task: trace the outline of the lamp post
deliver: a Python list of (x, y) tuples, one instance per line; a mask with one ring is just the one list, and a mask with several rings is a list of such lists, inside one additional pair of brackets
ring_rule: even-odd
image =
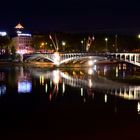
[(81, 39), (82, 49), (82, 53), (84, 50), (83, 46), (85, 45), (83, 45), (84, 43), (83, 39), (82, 41)]
[(44, 47), (45, 43), (43, 42), (42, 41), (40, 45), (41, 53), (44, 49)]
[(115, 38), (115, 44), (116, 52), (118, 52), (118, 35), (116, 33)]
[(44, 53), (45, 51), (45, 45), (47, 45), (47, 43), (42, 42), (41, 44), (41, 48)]
[(106, 44), (106, 53), (108, 50), (108, 38), (106, 36), (105, 40)]
[(66, 42), (64, 41), (62, 41), (63, 51), (65, 51)]

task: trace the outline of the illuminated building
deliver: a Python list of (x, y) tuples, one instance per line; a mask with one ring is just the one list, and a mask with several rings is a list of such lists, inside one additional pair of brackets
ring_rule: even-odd
[(0, 36), (7, 36), (7, 32), (1, 31), (0, 32)]
[(22, 54), (28, 53), (32, 53), (34, 50), (32, 47), (32, 35), (28, 33), (24, 33), (23, 31), (24, 27), (19, 23), (16, 27), (15, 25), (16, 32), (16, 36), (12, 38), (13, 45), (15, 46), (16, 50), (17, 53)]

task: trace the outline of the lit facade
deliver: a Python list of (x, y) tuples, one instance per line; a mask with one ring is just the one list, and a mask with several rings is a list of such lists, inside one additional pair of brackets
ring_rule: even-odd
[(34, 50), (32, 46), (32, 35), (31, 34), (23, 33), (23, 31), (22, 31), (24, 27), (20, 24), (19, 24), (15, 27), (17, 32), (16, 31), (17, 35), (16, 36), (12, 38), (12, 40), (13, 44), (16, 49), (16, 52), (20, 54), (23, 54), (30, 53), (34, 52)]
[(7, 32), (1, 31), (0, 32), (0, 36), (6, 36), (7, 34)]

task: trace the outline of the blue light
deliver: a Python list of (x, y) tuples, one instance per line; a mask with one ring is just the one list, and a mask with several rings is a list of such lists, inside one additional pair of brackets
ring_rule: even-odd
[(5, 85), (1, 85), (0, 88), (0, 95), (2, 95), (6, 93), (6, 86)]
[(18, 83), (18, 93), (30, 93), (32, 90), (32, 83), (28, 81), (21, 81), (19, 82)]

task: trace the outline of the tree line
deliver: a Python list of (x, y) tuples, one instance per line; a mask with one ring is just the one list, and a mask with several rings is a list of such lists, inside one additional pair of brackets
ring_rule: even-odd
[[(37, 34), (32, 36), (32, 47), (37, 51), (43, 50), (47, 52), (51, 52), (56, 51), (54, 45), (58, 46), (58, 51), (63, 52), (85, 52), (87, 51), (86, 48), (88, 42), (88, 38), (91, 37), (91, 39), (94, 35), (94, 40), (92, 41), (88, 50), (88, 52), (104, 52), (108, 49), (109, 52), (140, 52), (140, 39), (135, 35), (120, 35), (118, 34), (116, 39), (116, 34), (106, 34), (78, 33), (46, 33), (48, 34), (43, 35)], [(8, 36), (0, 36), (0, 58), (5, 56), (12, 55), (14, 58), (16, 55), (16, 49), (14, 45), (13, 46), (12, 38), (11, 38)], [(109, 38), (108, 39), (106, 43), (105, 38)], [(52, 39), (50, 39), (50, 34), (51, 34)], [(65, 44), (61, 43), (64, 42), (65, 42)]]

